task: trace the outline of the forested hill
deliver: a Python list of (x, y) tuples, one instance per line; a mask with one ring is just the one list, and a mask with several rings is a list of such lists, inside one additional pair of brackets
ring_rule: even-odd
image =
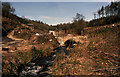
[(64, 30), (66, 34), (67, 33), (70, 33), (81, 34), (81, 32), (84, 28), (98, 26), (111, 25), (116, 23), (120, 23), (120, 2), (118, 1), (119, 2), (115, 1), (117, 2), (112, 2), (105, 6), (101, 6), (100, 9), (96, 10), (93, 15), (94, 15), (94, 19), (93, 19), (88, 22), (87, 23), (84, 19), (84, 16), (82, 14), (76, 13), (76, 15), (73, 19), (73, 22), (71, 23), (59, 24), (55, 27), (53, 29), (57, 28), (59, 30)]
[(120, 22), (120, 2), (119, 2), (115, 1), (117, 2), (112, 2), (108, 5), (107, 6), (103, 6), (95, 12), (94, 13), (94, 19), (90, 21), (88, 25), (89, 27), (96, 26), (100, 26), (110, 24), (116, 23)]

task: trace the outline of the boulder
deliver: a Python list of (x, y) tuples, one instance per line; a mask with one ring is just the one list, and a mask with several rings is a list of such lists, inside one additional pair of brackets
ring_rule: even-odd
[(11, 53), (14, 53), (16, 51), (13, 50), (11, 50), (7, 52)]
[(9, 50), (11, 50), (15, 51), (16, 49), (16, 47), (10, 47)]
[(51, 42), (52, 40), (53, 39), (48, 40)]

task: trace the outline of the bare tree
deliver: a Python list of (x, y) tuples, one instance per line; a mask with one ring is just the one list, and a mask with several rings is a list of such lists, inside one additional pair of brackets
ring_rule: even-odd
[(86, 24), (84, 20), (84, 16), (82, 14), (76, 13), (76, 15), (73, 20), (74, 20), (73, 25), (74, 29), (73, 29), (75, 33), (80, 34), (81, 34), (81, 32)]
[(96, 19), (96, 12), (94, 12), (94, 19)]
[(85, 18), (82, 14), (76, 13), (76, 15), (73, 19), (73, 21), (75, 21), (84, 20), (84, 18)]
[(103, 18), (104, 16), (104, 6), (102, 6), (101, 10), (101, 14)]
[(101, 14), (101, 10), (97, 10), (99, 11), (97, 12), (100, 19)]
[(110, 12), (110, 8), (109, 5), (105, 7), (105, 13), (106, 17), (109, 16)]

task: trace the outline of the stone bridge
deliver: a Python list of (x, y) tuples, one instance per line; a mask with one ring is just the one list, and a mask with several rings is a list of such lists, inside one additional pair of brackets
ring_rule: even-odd
[(57, 39), (61, 46), (64, 46), (64, 43), (68, 40), (74, 40), (72, 41), (83, 43), (84, 41), (87, 37), (88, 36), (83, 36), (75, 35), (75, 36), (71, 34), (69, 34), (65, 36), (56, 36), (55, 38)]

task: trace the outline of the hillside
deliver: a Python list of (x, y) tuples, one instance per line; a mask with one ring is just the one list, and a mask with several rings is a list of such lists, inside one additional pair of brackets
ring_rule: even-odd
[(69, 55), (67, 56), (63, 53), (59, 54), (59, 56), (57, 56), (54, 63), (52, 67), (50, 67), (50, 71), (48, 71), (50, 74), (55, 75), (105, 75), (110, 76), (115, 75), (120, 76), (119, 67), (120, 61), (119, 63), (120, 57), (120, 35), (119, 37), (120, 29), (120, 25), (116, 24), (115, 26), (107, 25), (101, 28), (101, 26), (93, 27), (86, 28), (88, 32), (87, 32), (83, 35), (88, 37), (85, 39), (80, 38), (84, 41), (83, 43), (81, 42), (76, 46), (72, 48), (68, 49), (69, 53)]
[(2, 20), (2, 29), (3, 33), (2, 31), (2, 36), (5, 36), (9, 33), (15, 28), (18, 27), (22, 27), (23, 25), (21, 24), (24, 24), (28, 26), (30, 25), (28, 24), (30, 24), (34, 25), (29, 27), (34, 28), (35, 28), (36, 31), (41, 31), (48, 32), (49, 26), (46, 24), (36, 21), (29, 20), (27, 19), (23, 19), (14, 15), (14, 18), (9, 18), (3, 17)]
[[(83, 14), (77, 13), (76, 14), (71, 23), (68, 23), (58, 24), (55, 26), (49, 25), (41, 21), (33, 20), (28, 19), (23, 16), (24, 17), (18, 17), (18, 16), (14, 14), (15, 10), (13, 6), (12, 8), (11, 3), (5, 2), (3, 3), (2, 4), (2, 36), (2, 69), (2, 76), (5, 77), (14, 77), (18, 76), (23, 77), (34, 77), (49, 76), (64, 75), (71, 76), (78, 75), (85, 76), (83, 75), (99, 76), (97, 75), (104, 76), (120, 76), (120, 9), (117, 7), (120, 7), (120, 2), (112, 2), (108, 5), (107, 6), (103, 6), (95, 12), (94, 17), (94, 19), (89, 22), (85, 21)], [(42, 15), (44, 16), (40, 19), (45, 18), (46, 20), (51, 18), (53, 17), (49, 17)], [(41, 16), (42, 16), (41, 9), (39, 12), (35, 11), (36, 12)], [(33, 13), (32, 16), (36, 16)]]
[[(25, 66), (28, 63), (35, 60), (39, 57), (40, 59), (48, 55), (53, 51), (51, 50), (59, 46), (59, 44), (54, 37), (54, 36), (49, 34), (48, 32), (49, 26), (46, 24), (36, 21), (21, 19), (21, 18), (17, 20), (12, 18), (3, 17), (2, 20), (2, 29), (3, 33), (2, 42), (2, 66), (3, 76), (18, 76), (18, 69), (21, 65)], [(30, 25), (28, 24), (32, 24), (32, 26)], [(35, 35), (38, 34), (40, 35)], [(17, 16), (16, 17), (17, 19)], [(26, 22), (28, 23), (25, 23)], [(50, 41), (51, 40), (53, 41)]]
[[(70, 32), (74, 34), (68, 34), (67, 29), (65, 33), (60, 29), (58, 30), (62, 31), (61, 37), (69, 35), (74, 36), (75, 39), (79, 36), (82, 38), (76, 39), (81, 41), (77, 41), (77, 45), (76, 45), (72, 47), (73, 48), (69, 47), (66, 48), (69, 54), (69, 55), (66, 56), (63, 52), (59, 54), (56, 57), (53, 61), (53, 66), (49, 67), (47, 67), (51, 70), (43, 72), (53, 75), (120, 75), (119, 69), (120, 51), (119, 53), (120, 40), (120, 36), (119, 35), (120, 31), (120, 27), (119, 23), (115, 23), (117, 24), (105, 25), (101, 26), (85, 27), (82, 31), (81, 35), (76, 34), (78, 33)], [(48, 31), (53, 28), (56, 29), (56, 27), (50, 27), (46, 24), (37, 21), (27, 20), (24, 19), (20, 22), (17, 20), (12, 19), (4, 17), (2, 18), (3, 22), (3, 26), (2, 27), (4, 36), (8, 37), (3, 39), (3, 41), (2, 45), (3, 45), (2, 49), (3, 53), (3, 68), (3, 75), (6, 76), (18, 76), (20, 67), (25, 66), (29, 63), (36, 62), (36, 63), (40, 61), (44, 63), (47, 60), (40, 60), (43, 59), (48, 59), (47, 55), (48, 56), (54, 52), (54, 49), (59, 47), (58, 38), (55, 38), (55, 36), (49, 34)], [(37, 32), (40, 35), (36, 35)], [(8, 41), (5, 40), (8, 39)]]
[[(81, 38), (77, 39), (79, 40), (75, 46), (66, 48), (69, 54), (67, 55), (66, 56), (62, 49), (61, 53), (59, 53), (53, 61), (53, 64), (54, 65), (45, 67), (45, 68), (49, 68), (49, 71), (44, 71), (44, 73), (47, 73), (53, 75), (111, 75), (115, 75), (119, 76), (120, 74), (119, 69), (120, 51), (119, 47), (120, 43), (120, 37), (119, 35), (120, 31), (120, 27), (119, 23), (117, 23), (113, 25), (108, 25), (92, 27), (85, 27), (83, 31), (82, 30), (82, 34)], [(29, 64), (27, 63), (31, 63), (35, 62), (36, 63), (41, 62), (44, 64), (49, 57), (49, 55), (53, 53), (55, 48), (59, 47), (59, 44), (56, 38), (52, 35), (48, 34), (48, 28), (50, 27), (44, 26), (40, 27), (38, 22), (32, 21), (30, 22), (36, 26), (33, 27), (22, 23), (19, 24), (21, 25), (14, 28), (10, 31), (8, 36), (7, 37), (13, 39), (9, 42), (3, 42), (3, 75), (6, 76), (17, 76), (19, 73), (18, 68), (19, 70), (21, 66), (25, 66)], [(74, 33), (74, 37), (78, 37), (78, 35)], [(62, 34), (62, 36), (67, 36), (67, 34)], [(38, 36), (34, 34), (39, 33), (40, 35)], [(45, 59), (44, 61), (41, 59)], [(9, 30), (8, 28), (7, 32)], [(72, 33), (71, 36), (73, 35)]]
[(113, 16), (103, 17), (96, 19), (91, 20), (88, 25), (88, 27), (97, 26), (101, 26), (115, 23), (119, 23), (120, 21), (120, 15), (115, 15)]

